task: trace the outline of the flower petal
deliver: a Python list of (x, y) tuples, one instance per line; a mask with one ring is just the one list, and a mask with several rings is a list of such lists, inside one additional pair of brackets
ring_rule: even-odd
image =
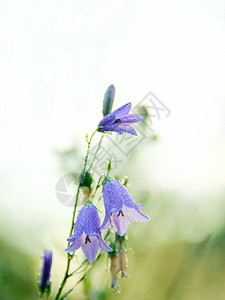
[(119, 194), (118, 188), (118, 184), (116, 180), (112, 180), (106, 182), (103, 188), (103, 194), (104, 202), (106, 213), (111, 213), (114, 211), (118, 211), (122, 209), (123, 203), (121, 198)]
[(120, 118), (121, 123), (135, 123), (141, 121), (143, 118), (143, 116), (136, 114), (127, 114)]
[(69, 252), (73, 252), (75, 251), (81, 247), (81, 245), (83, 238), (84, 234), (79, 237), (74, 239), (74, 240), (70, 246), (66, 249), (64, 250)]
[(89, 238), (90, 242), (85, 243), (86, 237), (87, 237), (85, 234), (85, 236), (82, 243), (82, 249), (86, 257), (89, 261), (89, 262), (93, 262), (94, 261), (98, 251), (99, 247), (99, 240), (97, 236), (89, 236)]
[(72, 236), (74, 239), (82, 235), (82, 234), (84, 230), (84, 225), (86, 221), (87, 217), (87, 210), (86, 212), (85, 207), (83, 207), (79, 212), (77, 218), (77, 219), (74, 225), (74, 234)]
[(116, 119), (115, 112), (113, 112), (109, 114), (104, 117), (100, 122), (98, 126), (104, 126), (110, 124), (112, 124)]
[(102, 127), (103, 128), (98, 128), (99, 133), (100, 132), (103, 132), (114, 131), (120, 134), (124, 133), (123, 132), (123, 130), (119, 128), (116, 124), (109, 124)]
[(136, 222), (146, 222), (150, 221), (150, 218), (144, 214), (140, 211), (140, 208), (134, 208), (128, 207), (124, 205), (122, 209), (125, 215), (129, 217), (132, 220)]
[(105, 217), (103, 222), (100, 228), (100, 230), (107, 229), (111, 224), (111, 219), (108, 213), (105, 213)]
[(131, 109), (131, 103), (128, 103), (124, 105), (118, 109), (114, 111), (116, 118), (117, 119), (119, 119), (123, 116), (127, 114), (128, 114)]
[(137, 136), (137, 134), (134, 128), (127, 123), (118, 123), (118, 125), (117, 125), (119, 129), (122, 129), (123, 131), (131, 134)]
[(113, 249), (112, 249), (106, 244), (101, 235), (100, 233), (99, 240), (99, 245), (102, 250), (105, 251), (110, 252), (108, 251), (113, 251)]
[(129, 207), (137, 207), (141, 205), (139, 205), (134, 201), (132, 197), (128, 191), (125, 186), (123, 186), (117, 179), (116, 184), (118, 192), (118, 198), (119, 196), (122, 200), (123, 204), (124, 204)]
[(118, 235), (123, 236), (126, 232), (128, 228), (129, 224), (129, 217), (125, 215), (124, 216), (120, 213), (117, 211), (112, 213), (112, 223), (116, 230), (118, 234)]
[(89, 204), (87, 208), (85, 205), (84, 209), (86, 210), (86, 218), (85, 223), (83, 229), (84, 227), (84, 232), (88, 235), (97, 235), (100, 225), (101, 221), (97, 210), (92, 204)]

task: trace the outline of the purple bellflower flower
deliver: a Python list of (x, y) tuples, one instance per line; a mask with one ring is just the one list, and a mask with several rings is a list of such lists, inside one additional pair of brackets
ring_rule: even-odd
[(117, 180), (107, 180), (103, 188), (103, 194), (105, 209), (105, 218), (102, 225), (101, 224), (101, 229), (107, 229), (112, 223), (115, 228), (119, 236), (123, 236), (126, 232), (130, 223), (130, 219), (136, 222), (146, 222), (151, 220), (139, 210), (144, 205), (138, 204), (134, 201), (132, 197), (126, 188)]
[(93, 262), (97, 254), (99, 247), (104, 251), (113, 251), (104, 241), (101, 234), (100, 227), (100, 218), (97, 209), (91, 204), (90, 204), (83, 207), (80, 211), (77, 217), (74, 227), (74, 234), (66, 240), (72, 243), (65, 251), (71, 252), (75, 251), (81, 247), (85, 255), (89, 262)]
[(133, 127), (129, 124), (134, 123), (141, 121), (144, 118), (140, 115), (136, 114), (129, 114), (129, 113), (131, 109), (131, 103), (128, 103), (111, 113), (105, 116), (100, 122), (98, 126), (98, 131), (102, 132), (113, 131), (118, 132), (116, 133), (122, 134), (123, 132), (127, 132), (131, 134), (136, 136), (137, 134)]
[(50, 277), (51, 268), (52, 264), (52, 251), (48, 250), (44, 250), (44, 255), (42, 256), (40, 269), (38, 287), (39, 285), (39, 289), (42, 294), (49, 289), (50, 285), (49, 281)]

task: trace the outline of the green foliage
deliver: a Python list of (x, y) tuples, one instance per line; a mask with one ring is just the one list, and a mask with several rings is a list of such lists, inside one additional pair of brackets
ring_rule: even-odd
[(33, 277), (37, 270), (34, 269), (33, 264), (32, 258), (28, 256), (29, 255), (22, 252), (22, 251), (12, 247), (6, 240), (0, 239), (0, 299), (9, 300), (17, 300), (26, 299), (33, 300), (31, 299), (37, 300), (38, 296), (35, 278)]

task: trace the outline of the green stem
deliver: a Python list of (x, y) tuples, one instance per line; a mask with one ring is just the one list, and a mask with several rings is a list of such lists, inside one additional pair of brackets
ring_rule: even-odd
[[(58, 300), (61, 294), (62, 290), (65, 285), (68, 278), (69, 276), (70, 278), (69, 272), (70, 264), (73, 257), (73, 255), (70, 255), (68, 252), (67, 254), (67, 265), (63, 280), (62, 281), (59, 288), (55, 298), (55, 300)], [(79, 184), (76, 195), (76, 199), (75, 201), (73, 213), (71, 225), (69, 236), (71, 236), (73, 231), (74, 224), (76, 212), (77, 207), (78, 203), (79, 194), (80, 190), (80, 184)], [(89, 154), (90, 150), (90, 145), (93, 137), (97, 130), (95, 130), (91, 136), (89, 141), (88, 142), (87, 154), (86, 155), (84, 165), (82, 172), (84, 172), (86, 168)], [(70, 243), (71, 242), (68, 242), (68, 247)], [(101, 138), (100, 143), (102, 139), (103, 138)]]
[(101, 179), (106, 175), (101, 175), (98, 181), (94, 192), (91, 198), (91, 200), (92, 202), (94, 198), (97, 191), (99, 187), (101, 187), (100, 183)]
[[(91, 136), (89, 141), (88, 144), (87, 154), (86, 154), (84, 166), (83, 171), (85, 171), (87, 164), (89, 154), (90, 150), (90, 146), (92, 139), (94, 135), (97, 131), (97, 129), (96, 129)], [(89, 167), (88, 171), (90, 171), (91, 167)], [(100, 141), (101, 143), (101, 140)]]
[(68, 277), (69, 277), (68, 275), (70, 264), (72, 258), (71, 258), (72, 256), (68, 253), (67, 265), (64, 277), (60, 286), (56, 295), (55, 300), (59, 299), (61, 293), (64, 286), (66, 282)]
[(69, 277), (75, 275), (77, 272), (78, 271), (87, 263), (90, 262), (86, 259), (85, 259), (78, 268), (76, 268), (73, 272), (68, 275)]
[(65, 297), (67, 297), (75, 288), (79, 283), (83, 281), (93, 267), (98, 260), (102, 254), (102, 251), (97, 257), (90, 267), (89, 268), (85, 273), (76, 283), (72, 288), (61, 297), (61, 299), (65, 299)]
[(88, 169), (88, 173), (90, 171), (97, 156), (97, 154), (100, 148), (104, 135), (104, 132), (102, 135), (98, 146), (93, 159), (89, 168)]

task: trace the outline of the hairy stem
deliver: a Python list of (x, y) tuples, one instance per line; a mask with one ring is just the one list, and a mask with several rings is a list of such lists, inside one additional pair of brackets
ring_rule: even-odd
[[(68, 277), (72, 276), (69, 273), (70, 264), (73, 257), (73, 255), (70, 255), (68, 252), (67, 254), (67, 263), (66, 270), (64, 276), (57, 293), (55, 299), (56, 300), (58, 300), (61, 294), (62, 290), (65, 285), (68, 278)], [(73, 231), (74, 224), (77, 206), (78, 204), (79, 195), (81, 186), (80, 187), (80, 182), (77, 191), (76, 196), (73, 213), (72, 218), (71, 226), (69, 236), (71, 236)], [(93, 137), (97, 130), (95, 130), (91, 136), (88, 142), (87, 154), (86, 155), (84, 165), (82, 172), (83, 172), (86, 170), (88, 158), (89, 155), (91, 142)], [(68, 242), (68, 247), (70, 243), (71, 242)], [(102, 139), (103, 138), (101, 138), (100, 143)], [(89, 169), (90, 171), (90, 168)]]
[(99, 254), (93, 263), (89, 265), (89, 267), (84, 274), (73, 286), (70, 290), (63, 295), (61, 299), (63, 299), (69, 295), (76, 287), (80, 282), (82, 282), (91, 270), (95, 264), (99, 259), (101, 256), (103, 252), (100, 252)]
[(100, 176), (98, 181), (94, 192), (91, 198), (91, 202), (93, 200), (97, 191), (101, 185), (100, 184), (101, 181), (104, 176), (105, 175), (102, 175)]
[(91, 163), (89, 169), (88, 167), (88, 171), (90, 171), (96, 158), (101, 145), (104, 135), (104, 132), (102, 135), (98, 146), (93, 159)]

